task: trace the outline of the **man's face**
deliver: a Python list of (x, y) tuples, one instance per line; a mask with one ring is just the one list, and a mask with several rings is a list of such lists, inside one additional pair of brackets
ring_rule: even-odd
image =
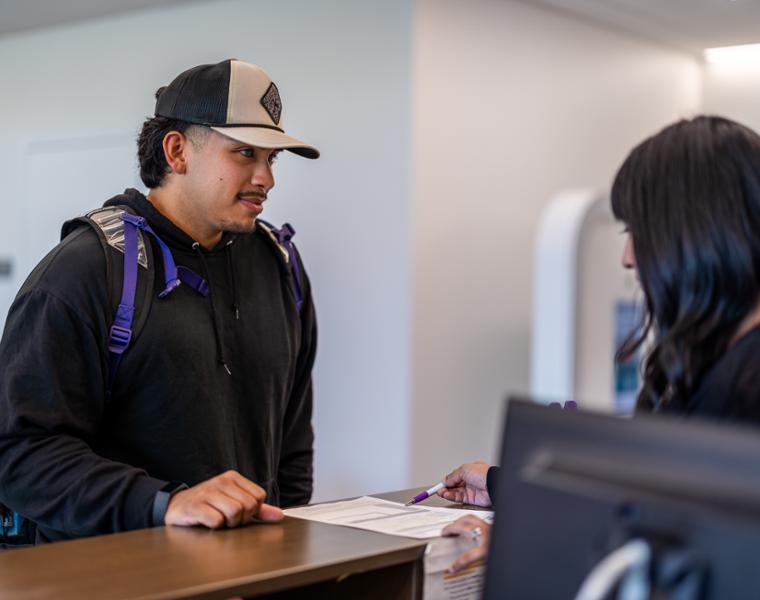
[(184, 211), (199, 231), (209, 235), (226, 231), (236, 233), (249, 233), (254, 230), (256, 217), (261, 213), (268, 193), (274, 186), (272, 164), (279, 151), (254, 147), (234, 140), (211, 130), (205, 140), (195, 144), (189, 143), (187, 149), (187, 169), (182, 182)]

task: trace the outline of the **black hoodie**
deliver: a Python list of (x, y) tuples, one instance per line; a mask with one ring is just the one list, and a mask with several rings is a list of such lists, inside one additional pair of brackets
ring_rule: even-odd
[[(145, 323), (124, 354), (109, 398), (107, 338), (113, 318), (104, 251), (93, 229), (67, 237), (42, 260), (23, 285), (10, 310), (0, 346), (0, 501), (38, 524), (37, 542), (92, 535), (154, 526), (152, 511), (156, 492), (172, 481), (193, 485), (233, 468), (266, 490), (268, 502), (285, 506), (308, 502), (311, 496), (313, 452), (311, 373), (316, 349), (316, 325), (309, 283), (302, 269), (304, 303), (299, 315), (295, 302), (292, 274), (278, 248), (259, 226), (251, 235), (225, 235), (214, 250), (206, 252), (156, 210), (143, 195), (131, 188), (105, 205), (127, 205), (144, 218), (171, 249), (175, 261), (208, 279), (211, 293), (207, 298), (182, 285), (162, 300), (153, 295)], [(154, 246), (156, 282), (164, 281), (159, 252)]]

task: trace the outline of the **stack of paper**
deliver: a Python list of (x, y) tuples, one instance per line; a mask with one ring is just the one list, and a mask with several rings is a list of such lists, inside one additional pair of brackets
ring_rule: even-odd
[(288, 509), (284, 511), (287, 516), (333, 524), (353, 527), (393, 535), (423, 539), (441, 536), (442, 528), (467, 514), (472, 514), (490, 523), (493, 517), (493, 512), (418, 505), (409, 506), (373, 497), (365, 496), (354, 500), (335, 502)]

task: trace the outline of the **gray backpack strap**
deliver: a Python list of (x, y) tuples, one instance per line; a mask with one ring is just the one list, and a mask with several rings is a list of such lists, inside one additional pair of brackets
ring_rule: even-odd
[(303, 302), (303, 282), (297, 254), (292, 239), (295, 234), (294, 228), (288, 223), (283, 224), (282, 228), (278, 229), (270, 223), (257, 218), (256, 225), (260, 228), (274, 244), (282, 256), (292, 278), (294, 295), (298, 313), (300, 314)]
[[(93, 210), (85, 214), (82, 218), (91, 220), (100, 230), (106, 243), (113, 248), (124, 254), (125, 250), (125, 245), (124, 222), (121, 216), (126, 212), (133, 214), (124, 207), (109, 207), (111, 206)], [(148, 267), (148, 257), (143, 232), (139, 230), (137, 231), (138, 243), (138, 264), (147, 270)]]
[[(125, 213), (134, 214), (127, 206), (110, 206), (95, 209), (64, 223), (61, 233), (62, 240), (81, 225), (86, 224), (93, 228), (104, 246), (110, 246), (124, 255), (124, 222), (121, 216)], [(147, 270), (149, 262), (148, 252), (142, 231), (138, 231), (138, 264)]]
[[(135, 215), (132, 210), (125, 206), (107, 206), (90, 211), (81, 216), (64, 223), (61, 235), (62, 239), (71, 235), (75, 235), (78, 230), (91, 229), (97, 234), (105, 255), (107, 286), (109, 297), (111, 320), (111, 337), (113, 337), (113, 327), (120, 317), (120, 301), (124, 287), (125, 269), (125, 228), (124, 215)], [(136, 228), (137, 248), (136, 257), (137, 280), (135, 288), (134, 311), (131, 323), (130, 340), (124, 346), (134, 344), (147, 319), (152, 301), (155, 274), (153, 268), (153, 254), (151, 244), (147, 243), (142, 230)], [(112, 368), (108, 384), (109, 391), (113, 388), (116, 370)], [(110, 338), (106, 341), (110, 348), (115, 340)]]

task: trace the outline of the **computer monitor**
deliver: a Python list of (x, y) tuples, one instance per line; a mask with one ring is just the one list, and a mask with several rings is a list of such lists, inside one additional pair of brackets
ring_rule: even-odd
[(645, 540), (652, 550), (646, 573), (658, 589), (676, 590), (675, 595), (653, 597), (760, 599), (760, 428), (653, 416), (622, 418), (578, 411), (567, 411), (512, 398), (507, 405), (501, 464), (496, 490), (495, 517), (486, 576), (485, 599), (573, 599), (590, 573), (604, 557), (635, 539)]

